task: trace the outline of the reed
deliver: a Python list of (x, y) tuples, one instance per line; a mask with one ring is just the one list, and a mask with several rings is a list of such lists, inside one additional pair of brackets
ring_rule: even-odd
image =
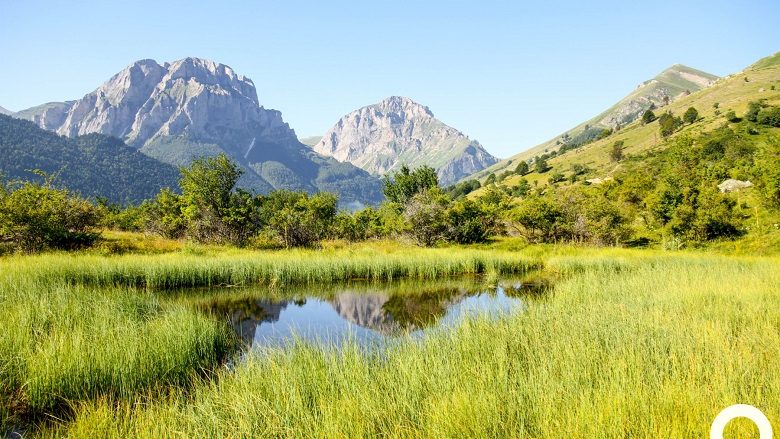
[[(721, 257), (691, 254), (649, 254), (591, 251), (592, 259), (576, 252), (551, 258), (549, 266), (564, 275), (549, 298), (521, 313), (498, 319), (486, 317), (463, 321), (455, 331), (435, 333), (421, 341), (406, 340), (381, 355), (364, 352), (353, 346), (340, 351), (301, 344), (290, 350), (266, 350), (231, 372), (223, 372), (218, 381), (203, 381), (193, 393), (174, 392), (162, 400), (143, 397), (119, 403), (110, 399), (91, 400), (79, 406), (76, 420), (48, 433), (76, 437), (446, 437), (705, 438), (712, 420), (721, 409), (735, 403), (751, 403), (764, 411), (776, 427), (780, 421), (780, 375), (776, 371), (780, 348), (780, 261), (775, 259)], [(733, 422), (726, 433), (746, 437), (755, 431), (749, 423)]]

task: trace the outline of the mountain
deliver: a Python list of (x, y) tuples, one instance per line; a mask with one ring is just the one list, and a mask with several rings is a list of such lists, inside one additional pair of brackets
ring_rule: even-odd
[(225, 153), (239, 163), (245, 172), (239, 185), (261, 192), (279, 189), (337, 192), (344, 202), (375, 202), (381, 199), (381, 186), (378, 180), (358, 168), (317, 154), (300, 142), (279, 111), (267, 109), (260, 105), (254, 83), (225, 65), (197, 58), (186, 58), (172, 63), (159, 64), (153, 60), (141, 60), (122, 70), (96, 89), (79, 100), (60, 103), (49, 103), (20, 112), (14, 116), (33, 121), (41, 127), (69, 137), (93, 133), (115, 136), (150, 157), (175, 166), (187, 165), (194, 157)]
[(318, 153), (351, 163), (375, 175), (382, 175), (407, 165), (413, 168), (425, 165), (435, 168), (443, 185), (447, 185), (497, 162), (476, 140), (472, 140), (462, 133), (436, 119), (430, 109), (408, 98), (393, 96), (373, 105), (363, 107), (344, 116), (331, 128), (313, 148)]
[[(762, 101), (768, 105), (780, 106), (780, 53), (763, 59), (742, 71), (717, 80), (709, 86), (671, 101), (667, 106), (655, 111), (656, 116), (668, 110), (677, 116), (682, 116), (688, 108), (693, 107), (698, 111), (699, 117), (695, 124), (683, 126), (680, 133), (672, 135), (672, 139), (678, 136), (697, 136), (703, 133), (712, 132), (724, 126), (731, 126), (738, 130), (747, 128), (737, 126), (726, 119), (726, 114), (733, 110), (737, 115), (744, 115), (751, 101)], [(534, 187), (541, 187), (548, 183), (551, 175), (559, 173), (566, 177), (570, 177), (575, 167), (588, 169), (584, 174), (577, 176), (580, 181), (589, 181), (596, 184), (609, 180), (627, 166), (627, 162), (615, 163), (610, 160), (610, 152), (615, 142), (623, 142), (623, 154), (631, 160), (644, 164), (654, 154), (660, 154), (671, 142), (665, 141), (659, 134), (659, 124), (655, 122), (647, 124), (636, 121), (606, 137), (556, 155), (548, 160), (551, 170), (543, 173), (533, 171), (522, 177)], [(554, 149), (555, 145), (548, 142), (527, 152), (519, 154), (509, 160), (502, 162), (483, 172), (495, 172), (497, 176), (514, 169), (518, 161), (543, 153), (545, 148)], [(777, 144), (776, 140), (767, 140), (761, 135), (748, 132), (739, 134), (750, 144), (750, 148), (764, 144)], [(511, 191), (519, 185), (521, 175), (509, 175), (498, 181), (498, 185)], [(718, 167), (713, 167), (713, 175), (721, 175), (725, 171)], [(775, 128), (761, 127), (758, 131), (772, 133)], [(479, 189), (471, 193), (472, 198), (482, 193), (485, 189)], [(566, 179), (559, 184), (566, 185)]]
[(308, 137), (300, 138), (300, 142), (310, 147), (314, 146), (321, 141), (322, 137), (323, 136), (310, 136)]
[(66, 187), (88, 197), (104, 196), (114, 203), (136, 203), (153, 197), (162, 187), (176, 187), (179, 175), (177, 168), (153, 159), (126, 145), (119, 139), (99, 134), (91, 134), (74, 138), (64, 137), (42, 129), (32, 122), (0, 115), (0, 174), (9, 179), (40, 180), (31, 170), (39, 169), (49, 174), (57, 174), (55, 184)]
[(0, 106), (0, 115), (11, 115), (15, 113), (11, 111), (4, 108)]
[(653, 78), (638, 85), (636, 89), (605, 111), (558, 136), (541, 144), (521, 152), (486, 169), (473, 175), (472, 178), (482, 179), (493, 173), (498, 173), (514, 167), (521, 160), (526, 160), (544, 153), (557, 150), (562, 144), (582, 144), (595, 140), (605, 129), (618, 130), (639, 119), (647, 109), (664, 107), (694, 92), (711, 86), (719, 77), (683, 65), (677, 64), (666, 69)]

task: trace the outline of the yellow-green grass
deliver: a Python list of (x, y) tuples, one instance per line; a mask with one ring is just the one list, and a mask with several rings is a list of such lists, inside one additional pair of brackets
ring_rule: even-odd
[[(780, 375), (776, 370), (780, 349), (780, 265), (779, 259), (620, 251), (565, 250), (548, 260), (549, 268), (564, 275), (550, 297), (520, 313), (498, 319), (486, 317), (463, 322), (455, 331), (435, 333), (423, 340), (403, 342), (384, 354), (367, 354), (354, 347), (336, 351), (301, 344), (290, 351), (274, 350), (262, 351), (231, 372), (223, 372), (218, 381), (203, 381), (192, 393), (175, 392), (162, 399), (141, 397), (127, 403), (104, 398), (79, 405), (75, 420), (45, 434), (79, 437), (375, 437), (704, 438), (718, 411), (737, 402), (757, 405), (777, 427), (780, 417)], [(755, 430), (749, 423), (730, 423), (727, 433), (745, 436)]]
[[(706, 132), (716, 128), (727, 122), (724, 115), (732, 109), (738, 115), (744, 114), (749, 102), (762, 99), (771, 105), (780, 105), (780, 65), (775, 64), (757, 69), (749, 69), (720, 79), (711, 86), (674, 101), (668, 105), (656, 111), (657, 115), (668, 110), (681, 117), (688, 107), (694, 107), (698, 110), (701, 120), (694, 124), (685, 127), (673, 136)], [(624, 154), (629, 156), (643, 153), (656, 148), (664, 148), (664, 142), (659, 133), (658, 123), (643, 125), (638, 121), (625, 127), (620, 131), (610, 136), (548, 160), (553, 170), (542, 174), (532, 172), (524, 177), (532, 183), (546, 184), (552, 172), (568, 172), (573, 164), (582, 164), (594, 170), (593, 177), (605, 177), (611, 175), (619, 166), (610, 162), (609, 153), (611, 146), (617, 141), (624, 141)], [(525, 160), (544, 153), (545, 148), (552, 150), (554, 146), (554, 140), (511, 157), (512, 163), (502, 162), (495, 165), (491, 171), (497, 175), (506, 170), (513, 170), (520, 160)], [(512, 175), (500, 183), (509, 186), (516, 186), (521, 176)], [(469, 195), (474, 198), (485, 190), (478, 190)], [(715, 103), (719, 104), (717, 111), (722, 114), (716, 115)], [(777, 90), (770, 90), (773, 84)]]
[(202, 254), (182, 252), (153, 255), (124, 255), (108, 257), (86, 254), (71, 255), (54, 253), (36, 256), (16, 256), (0, 259), (0, 282), (3, 276), (11, 279), (30, 276), (43, 280), (61, 280), (75, 284), (143, 286), (153, 289), (163, 289), (204, 286), (253, 284), (281, 285), (287, 283), (327, 283), (352, 279), (387, 280), (402, 278), (431, 279), (454, 275), (492, 273), (505, 274), (523, 272), (539, 265), (539, 261), (512, 252), (455, 248), (428, 249), (392, 244), (383, 245), (361, 244), (339, 248), (312, 250), (260, 251), (229, 249)]
[(233, 348), (236, 340), (223, 321), (200, 312), (191, 301), (179, 300), (170, 293), (170, 288), (225, 285), (262, 285), (276, 287), (294, 283), (337, 282), (358, 279), (381, 281), (397, 279), (432, 279), (465, 274), (489, 274), (493, 276), (525, 272), (540, 265), (539, 258), (523, 256), (513, 252), (458, 248), (424, 249), (388, 243), (380, 243), (346, 246), (331, 243), (321, 250), (257, 251), (210, 247), (187, 247), (175, 253), (104, 256), (88, 253), (53, 253), (30, 256), (17, 255), (0, 258), (0, 320), (5, 325), (0, 341), (0, 430), (17, 423), (25, 423), (45, 415), (60, 416), (68, 413), (68, 403), (109, 395), (123, 400), (140, 392), (187, 385), (205, 371), (216, 368)]

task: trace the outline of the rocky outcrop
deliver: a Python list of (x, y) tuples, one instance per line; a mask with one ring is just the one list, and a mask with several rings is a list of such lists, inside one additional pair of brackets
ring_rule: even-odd
[(313, 147), (315, 151), (355, 165), (375, 175), (382, 175), (406, 165), (412, 168), (427, 165), (436, 169), (441, 183), (447, 185), (495, 163), (497, 159), (491, 155), (476, 141), (436, 119), (430, 109), (408, 98), (393, 96), (373, 105), (361, 108), (342, 117)]
[(719, 190), (723, 193), (727, 193), (744, 189), (749, 188), (753, 186), (752, 182), (748, 181), (744, 181), (733, 179), (727, 179), (718, 185)]
[(78, 101), (63, 103), (52, 103), (17, 113), (16, 117), (32, 120), (43, 128), (71, 137), (92, 133), (99, 133), (117, 137), (144, 153), (161, 161), (179, 166), (188, 164), (194, 157), (225, 152), (246, 170), (241, 185), (263, 192), (275, 189), (338, 192), (344, 202), (356, 201), (372, 203), (382, 198), (379, 181), (361, 170), (318, 155), (299, 142), (295, 134), (278, 111), (266, 109), (260, 105), (254, 83), (225, 65), (198, 58), (186, 58), (172, 63), (160, 64), (153, 60), (141, 60), (127, 67)]

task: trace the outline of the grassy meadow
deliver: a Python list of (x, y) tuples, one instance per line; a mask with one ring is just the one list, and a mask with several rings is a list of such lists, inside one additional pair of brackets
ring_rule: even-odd
[[(248, 251), (189, 246), (118, 255), (54, 253), (0, 258), (0, 317), (5, 324), (0, 340), (0, 419), (4, 429), (17, 428), (37, 437), (581, 437), (585, 438), (664, 437), (705, 437), (715, 415), (729, 404), (748, 403), (761, 408), (775, 425), (780, 421), (780, 375), (775, 370), (780, 351), (780, 263), (778, 257), (728, 256), (708, 253), (542, 246), (529, 246), (506, 240), (487, 246), (424, 249), (386, 242), (351, 245), (329, 243), (321, 250)], [(228, 370), (220, 365), (237, 342), (225, 323), (188, 305), (173, 288), (205, 286), (262, 284), (272, 288), (350, 280), (437, 279), (464, 274), (481, 274), (486, 282), (539, 268), (555, 281), (553, 291), (520, 312), (497, 318), (487, 316), (463, 322), (452, 331), (436, 331), (421, 340), (403, 340), (382, 353), (364, 351), (356, 345), (339, 350), (300, 343), (291, 349), (262, 349)], [(732, 422), (727, 433), (747, 435), (754, 430), (748, 422)]]

